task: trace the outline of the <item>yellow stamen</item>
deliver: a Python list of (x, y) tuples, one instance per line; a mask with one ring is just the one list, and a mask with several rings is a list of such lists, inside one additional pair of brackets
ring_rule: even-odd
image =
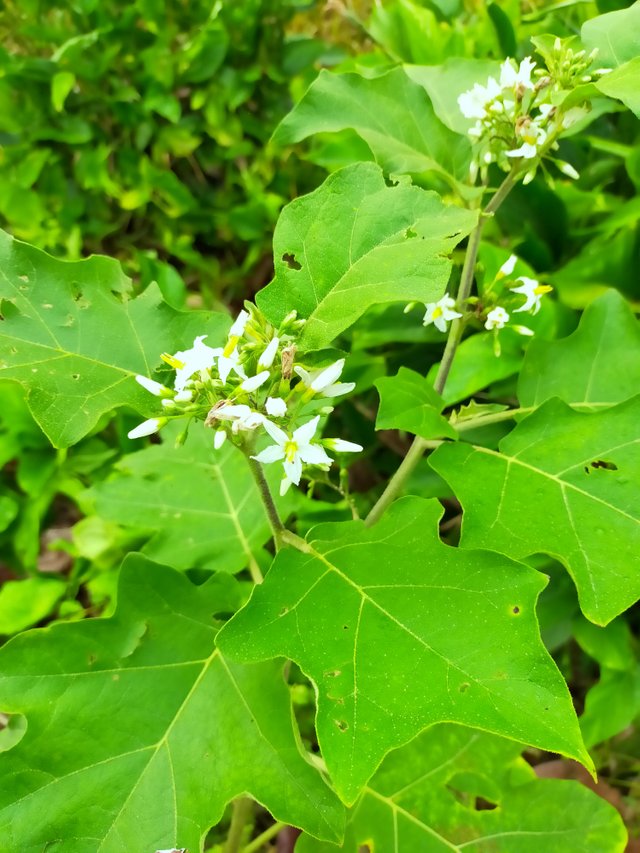
[(441, 306), (437, 306), (434, 310), (433, 312), (432, 319), (435, 319), (434, 320), (438, 318), (443, 314), (443, 310)]
[(223, 351), (223, 356), (226, 358), (230, 357), (233, 352), (234, 351), (239, 340), (239, 336), (233, 336), (229, 338), (227, 343)]
[(293, 462), (298, 449), (297, 443), (293, 440), (290, 440), (285, 443), (284, 448), (286, 458), (288, 462)]
[(542, 295), (551, 292), (553, 289), (553, 287), (546, 285), (538, 285), (533, 292), (537, 295)]
[(161, 353), (161, 359), (175, 370), (183, 369), (186, 364), (168, 353)]

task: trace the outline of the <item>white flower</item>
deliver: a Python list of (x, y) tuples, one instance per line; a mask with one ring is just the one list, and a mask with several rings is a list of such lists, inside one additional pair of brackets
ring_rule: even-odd
[(285, 401), (281, 398), (268, 397), (265, 406), (267, 413), (271, 416), (280, 418), (285, 416), (287, 412), (287, 406)]
[(128, 432), (128, 438), (135, 439), (153, 434), (159, 431), (167, 422), (167, 418), (152, 418), (143, 422)]
[(241, 389), (248, 392), (251, 392), (262, 386), (269, 378), (270, 374), (268, 370), (265, 370), (254, 376), (246, 379), (241, 383)]
[(534, 85), (531, 79), (532, 72), (536, 63), (532, 61), (531, 57), (527, 56), (521, 62), (518, 69), (516, 70), (510, 58), (506, 59), (501, 66), (500, 83), (500, 88), (514, 88), (519, 85), (529, 89), (533, 89)]
[(488, 313), (485, 324), (485, 328), (488, 330), (497, 329), (502, 329), (509, 320), (509, 315), (504, 308), (497, 306)]
[(522, 286), (511, 288), (511, 292), (522, 294), (527, 298), (522, 307), (514, 310), (514, 313), (525, 311), (531, 311), (535, 315), (540, 310), (541, 296), (551, 291), (553, 288), (546, 285), (540, 285), (538, 281), (534, 279), (525, 276), (521, 276), (516, 280), (522, 282)]
[(190, 378), (197, 372), (210, 369), (214, 364), (216, 359), (222, 352), (221, 348), (211, 348), (201, 342), (208, 336), (204, 335), (196, 338), (191, 349), (184, 351), (180, 351), (172, 355), (165, 353), (160, 356), (164, 361), (176, 370), (176, 376), (174, 387), (176, 391), (182, 391)]
[(162, 397), (173, 396), (173, 393), (163, 385), (145, 376), (140, 375), (136, 375), (135, 379), (142, 387), (155, 396)]
[(572, 179), (577, 180), (580, 178), (580, 175), (574, 167), (570, 163), (563, 161), (555, 161), (560, 171), (564, 174)]
[(223, 430), (217, 430), (214, 436), (214, 448), (217, 450), (221, 448), (227, 437), (227, 433)]
[(339, 359), (328, 367), (310, 372), (299, 366), (294, 367), (295, 373), (300, 377), (304, 386), (310, 391), (314, 393), (321, 393), (326, 397), (334, 397), (351, 392), (355, 387), (355, 383), (340, 383), (336, 381), (340, 376), (344, 367), (345, 359)]
[(232, 424), (232, 431), (236, 434), (241, 430), (253, 430), (267, 421), (262, 414), (254, 411), (248, 405), (242, 404), (227, 404), (222, 406), (214, 411), (214, 420), (225, 421), (230, 421)]
[(294, 431), (291, 436), (268, 420), (264, 420), (264, 428), (276, 443), (268, 447), (253, 458), (262, 463), (268, 464), (282, 459), (285, 475), (281, 488), (282, 492), (286, 491), (291, 483), (298, 485), (301, 479), (303, 463), (314, 465), (330, 465), (332, 460), (320, 445), (310, 443), (317, 429), (320, 417), (316, 417)]
[(229, 375), (232, 370), (241, 378), (246, 379), (246, 375), (243, 369), (239, 363), (239, 354), (237, 348), (236, 347), (228, 354), (226, 349), (219, 356), (217, 365), (219, 376), (224, 385), (226, 383)]
[(362, 446), (356, 443), (337, 438), (331, 438), (329, 439), (324, 439), (323, 444), (335, 452), (360, 452), (364, 449)]
[(536, 333), (528, 327), (518, 324), (514, 324), (510, 327), (519, 334), (523, 336), (532, 336)]
[(188, 402), (192, 400), (193, 396), (193, 391), (186, 389), (175, 394), (174, 401), (177, 402)]
[(486, 86), (476, 83), (472, 89), (460, 94), (457, 100), (460, 110), (465, 117), (471, 119), (480, 119), (485, 118), (487, 114), (486, 107), (497, 97), (501, 94), (501, 88), (497, 81), (493, 77), (489, 77)]
[(535, 158), (538, 154), (539, 147), (543, 145), (547, 137), (546, 132), (535, 119), (525, 124), (518, 130), (518, 136), (523, 140), (523, 144), (518, 148), (506, 152), (506, 156), (528, 159)]
[(498, 279), (503, 277), (510, 276), (513, 272), (518, 259), (516, 255), (512, 253), (507, 261), (503, 263), (498, 272), (497, 277)]
[(447, 331), (447, 323), (454, 319), (459, 318), (463, 315), (453, 310), (456, 301), (446, 293), (438, 302), (425, 304), (426, 311), (423, 320), (423, 326), (434, 324), (438, 330), (444, 333)]
[(278, 337), (274, 337), (269, 343), (258, 360), (258, 367), (269, 368), (273, 363), (279, 346), (280, 340)]
[(231, 327), (227, 336), (230, 338), (236, 337), (237, 338), (241, 337), (244, 332), (246, 325), (250, 315), (247, 311), (241, 310)]

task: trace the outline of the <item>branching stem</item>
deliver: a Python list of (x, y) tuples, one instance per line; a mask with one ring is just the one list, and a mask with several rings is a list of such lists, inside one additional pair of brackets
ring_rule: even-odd
[(288, 825), (281, 822), (276, 822), (271, 826), (250, 842), (247, 846), (243, 848), (242, 853), (258, 853), (270, 839), (276, 835)]
[[(482, 231), (487, 218), (494, 214), (515, 184), (517, 173), (515, 170), (509, 173), (486, 206), (469, 238), (457, 298), (457, 307), (462, 307), (471, 293)], [(369, 526), (379, 520), (389, 506), (402, 490), (405, 483), (432, 442), (428, 442), (417, 436), (404, 459), (364, 522)], [(464, 329), (464, 317), (452, 322), (443, 355), (433, 387), (439, 394), (443, 392), (452, 366), (454, 357), (461, 340)]]

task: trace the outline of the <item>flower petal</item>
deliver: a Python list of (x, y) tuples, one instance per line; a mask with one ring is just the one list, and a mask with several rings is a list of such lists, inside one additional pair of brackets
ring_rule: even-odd
[(333, 461), (328, 455), (323, 448), (318, 445), (309, 444), (300, 448), (299, 453), (300, 459), (307, 464), (316, 465), (331, 465)]
[(279, 427), (270, 421), (265, 419), (263, 424), (266, 431), (278, 445), (283, 446), (289, 441), (289, 436)]
[(284, 450), (278, 445), (271, 445), (256, 455), (251, 457), (257, 461), (267, 464), (283, 459), (285, 456)]
[(299, 485), (302, 473), (302, 461), (297, 453), (292, 462), (285, 459), (283, 465), (285, 473), (288, 479), (296, 485)]
[(293, 435), (293, 439), (297, 444), (299, 446), (308, 445), (316, 432), (320, 418), (320, 416), (317, 416), (294, 431)]

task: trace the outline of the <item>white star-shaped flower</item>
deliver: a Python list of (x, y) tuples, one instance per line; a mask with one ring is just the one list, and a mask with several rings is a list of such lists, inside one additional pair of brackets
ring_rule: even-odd
[(264, 427), (275, 443), (252, 458), (260, 462), (267, 464), (282, 460), (285, 476), (281, 486), (281, 494), (286, 491), (292, 483), (298, 485), (301, 479), (303, 463), (314, 465), (331, 465), (332, 460), (320, 445), (310, 443), (316, 432), (320, 417), (316, 417), (297, 429), (290, 435), (268, 420), (264, 420)]
[(207, 335), (197, 336), (191, 349), (184, 351), (180, 351), (172, 355), (165, 353), (160, 356), (164, 361), (176, 370), (176, 377), (174, 385), (175, 390), (179, 392), (183, 390), (186, 384), (195, 373), (212, 368), (216, 360), (222, 353), (222, 348), (211, 348), (203, 343)]
[(500, 83), (500, 88), (514, 88), (519, 85), (529, 89), (534, 89), (534, 84), (531, 78), (532, 72), (535, 67), (536, 63), (532, 61), (531, 57), (527, 56), (522, 61), (517, 69), (515, 68), (512, 60), (508, 58), (501, 64)]
[(509, 315), (505, 309), (499, 306), (497, 306), (488, 313), (485, 323), (485, 327), (487, 330), (502, 329), (509, 320)]
[(511, 292), (521, 294), (525, 296), (526, 300), (522, 307), (514, 309), (514, 313), (526, 311), (531, 311), (535, 315), (540, 310), (541, 296), (549, 292), (554, 288), (547, 285), (540, 285), (538, 281), (534, 279), (524, 276), (520, 276), (517, 280), (522, 282), (522, 286), (511, 288)]
[(460, 94), (457, 100), (460, 110), (465, 117), (471, 119), (482, 119), (486, 117), (487, 113), (487, 106), (497, 97), (501, 94), (501, 87), (493, 77), (489, 77), (486, 86), (476, 83), (472, 89)]
[(261, 413), (253, 411), (248, 405), (228, 403), (211, 411), (207, 419), (211, 418), (212, 424), (215, 420), (222, 421), (229, 421), (232, 425), (232, 431), (236, 434), (241, 430), (246, 431), (254, 429), (266, 422), (265, 418)]
[(547, 133), (535, 119), (524, 125), (518, 131), (519, 138), (523, 140), (523, 144), (519, 148), (507, 151), (505, 156), (516, 158), (532, 159), (538, 156), (539, 148), (543, 145), (547, 138)]
[(447, 331), (447, 323), (456, 318), (460, 318), (462, 314), (456, 311), (452, 310), (455, 305), (455, 300), (449, 294), (445, 294), (441, 299), (434, 303), (429, 303), (425, 304), (426, 311), (423, 320), (423, 325), (427, 326), (431, 324), (435, 325), (437, 329), (443, 333)]

